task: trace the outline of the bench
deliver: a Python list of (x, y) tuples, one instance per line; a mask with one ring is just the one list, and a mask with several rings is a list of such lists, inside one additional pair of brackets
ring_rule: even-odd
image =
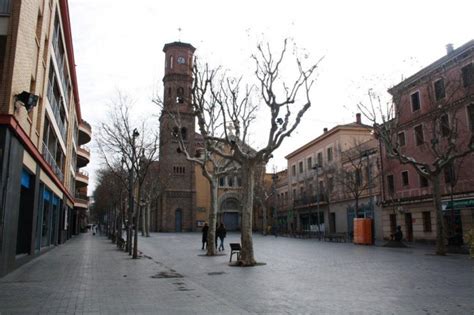
[(341, 242), (345, 242), (347, 241), (346, 237), (346, 233), (330, 233), (324, 235), (324, 240), (327, 241)]
[(240, 243), (231, 243), (229, 244), (231, 249), (230, 258), (230, 262), (232, 261), (232, 257), (235, 253), (237, 256), (237, 260), (241, 259), (240, 258), (240, 255), (241, 247)]

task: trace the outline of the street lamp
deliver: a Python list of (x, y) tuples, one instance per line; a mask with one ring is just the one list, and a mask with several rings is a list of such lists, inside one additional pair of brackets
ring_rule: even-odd
[[(316, 177), (316, 192), (317, 210), (317, 215), (318, 233), (318, 238), (320, 239), (321, 236), (319, 214), (320, 209), (319, 206), (320, 199), (319, 194), (320, 196), (319, 187), (319, 181), (318, 176), (320, 165), (316, 163), (312, 168), (314, 171), (315, 169)], [(311, 215), (310, 217), (310, 228), (311, 226)]]

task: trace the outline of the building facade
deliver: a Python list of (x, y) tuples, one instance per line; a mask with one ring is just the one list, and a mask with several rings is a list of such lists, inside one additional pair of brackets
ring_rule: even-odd
[(329, 130), (325, 128), (323, 134), (287, 155), (288, 167), (287, 173), (283, 174), (276, 184), (277, 190), (278, 212), (279, 222), (284, 222), (285, 228), (291, 233), (305, 231), (332, 233), (346, 233), (350, 236), (353, 231), (352, 223), (357, 211), (357, 217), (368, 217), (374, 219), (375, 238), (381, 238), (381, 219), (378, 208), (377, 197), (380, 193), (378, 177), (379, 159), (378, 143), (374, 139), (372, 133), (372, 127), (362, 124), (360, 114), (357, 114), (356, 122), (337, 126)]
[[(448, 45), (446, 55), (390, 89), (396, 109), (396, 134), (398, 150), (404, 154), (424, 163), (431, 164), (445, 154), (454, 154), (465, 150), (473, 138), (474, 122), (474, 41), (471, 41), (456, 49)], [(400, 163), (396, 160), (388, 160), (385, 154), (382, 162), (385, 179), (383, 197), (384, 204), (383, 215), (384, 237), (388, 238), (395, 230), (396, 226), (401, 225), (406, 241), (425, 241), (434, 242), (436, 238), (436, 221), (437, 215), (433, 205), (433, 185), (429, 180), (419, 175), (411, 165)], [(442, 197), (443, 219), (447, 233), (446, 240), (448, 244), (458, 245), (463, 243), (463, 235), (473, 228), (474, 216), (474, 156), (472, 153), (447, 166), (440, 175), (440, 186)], [(455, 143), (454, 150), (449, 151), (451, 143)]]
[(88, 174), (80, 169), (90, 161), (90, 151), (82, 145), (91, 140), (91, 127), (83, 120), (81, 115), (67, 0), (40, 0), (18, 1), (1, 0), (0, 5), (0, 162), (0, 276), (9, 272), (43, 252), (65, 241), (78, 232), (86, 217), (88, 205), (87, 192)]

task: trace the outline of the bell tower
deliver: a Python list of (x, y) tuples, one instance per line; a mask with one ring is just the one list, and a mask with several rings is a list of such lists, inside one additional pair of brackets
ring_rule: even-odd
[[(193, 55), (195, 48), (188, 43), (174, 42), (165, 45), (163, 49), (165, 56), (165, 74), (163, 79), (164, 89), (163, 101), (164, 105), (160, 118), (160, 149), (159, 158), (160, 168), (159, 173), (162, 190), (161, 205), (158, 215), (160, 231), (190, 231), (195, 230), (196, 196), (194, 164), (186, 160), (184, 155), (179, 152), (179, 147), (176, 135), (180, 132), (190, 154), (194, 154), (195, 146), (195, 120), (191, 104), (192, 70)], [(179, 116), (180, 126), (177, 126), (171, 115)]]

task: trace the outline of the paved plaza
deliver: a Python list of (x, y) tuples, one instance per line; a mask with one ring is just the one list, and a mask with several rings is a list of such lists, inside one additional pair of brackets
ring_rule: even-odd
[(430, 248), (393, 249), (376, 246), (356, 246), (350, 243), (331, 243), (314, 240), (255, 235), (254, 246), (257, 260), (267, 265), (246, 268), (230, 267), (228, 242), (239, 242), (239, 234), (228, 233), (225, 255), (206, 257), (201, 249), (200, 233), (159, 233), (147, 238), (140, 238), (141, 259), (133, 260), (125, 253), (120, 251), (105, 237), (83, 234), (52, 250), (18, 269), (0, 280), (0, 314), (56, 314), (60, 313), (77, 314), (248, 314), (474, 314), (474, 261), (463, 255), (435, 256)]

